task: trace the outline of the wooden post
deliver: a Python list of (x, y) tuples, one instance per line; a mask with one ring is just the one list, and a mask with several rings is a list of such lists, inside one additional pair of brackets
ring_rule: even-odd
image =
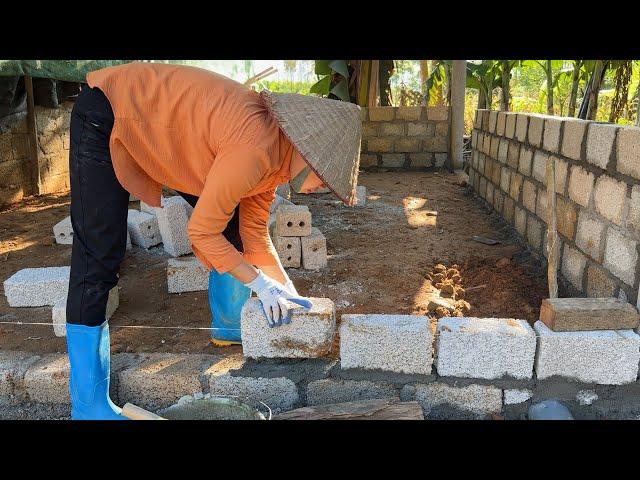
[(369, 90), (368, 107), (374, 107), (378, 105), (379, 89), (379, 60), (372, 60), (371, 62), (370, 79)]
[(38, 155), (38, 148), (37, 129), (32, 77), (29, 75), (25, 75), (24, 78), (27, 97), (27, 120), (30, 158), (29, 161), (29, 168), (31, 181), (29, 194), (37, 196), (40, 192), (40, 169)]
[(549, 298), (557, 298), (558, 294), (557, 274), (558, 262), (557, 228), (555, 180), (555, 160), (553, 156), (550, 156), (547, 161), (546, 169), (547, 191), (547, 221), (548, 225), (547, 240), (548, 274), (548, 278)]
[(450, 158), (451, 166), (454, 170), (463, 168), (463, 148), (465, 95), (466, 73), (466, 60), (454, 60), (450, 80), (450, 96), (451, 100), (450, 119), (449, 123), (450, 125)]

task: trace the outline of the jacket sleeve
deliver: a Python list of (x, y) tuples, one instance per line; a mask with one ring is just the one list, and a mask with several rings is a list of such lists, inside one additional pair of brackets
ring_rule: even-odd
[(277, 258), (277, 254), (273, 245), (268, 230), (268, 224), (270, 212), (270, 206), (275, 197), (275, 187), (273, 190), (245, 198), (240, 203), (240, 233), (244, 249), (243, 257), (250, 263), (259, 266), (270, 266), (278, 264)]
[(188, 225), (188, 232), (194, 254), (209, 270), (214, 269), (220, 273), (224, 273), (235, 268), (242, 263), (243, 257), (222, 234), (227, 224), (232, 217), (235, 209), (250, 190), (259, 183), (267, 171), (268, 159), (263, 151), (255, 147), (244, 145), (225, 146), (219, 153), (206, 178), (205, 184)]

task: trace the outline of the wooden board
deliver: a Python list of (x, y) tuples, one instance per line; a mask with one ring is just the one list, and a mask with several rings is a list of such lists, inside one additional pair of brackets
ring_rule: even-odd
[(273, 417), (274, 420), (424, 420), (422, 408), (417, 402), (401, 402), (396, 399), (376, 399), (369, 400), (305, 407), (282, 413)]
[(540, 320), (553, 330), (558, 332), (567, 331), (607, 330), (636, 329), (640, 323), (640, 316), (634, 306), (616, 298), (555, 298), (553, 299), (543, 299), (540, 312)]

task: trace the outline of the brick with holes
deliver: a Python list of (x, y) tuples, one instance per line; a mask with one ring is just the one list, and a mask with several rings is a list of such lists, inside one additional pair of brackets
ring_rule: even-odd
[(147, 249), (162, 242), (162, 240), (159, 229), (157, 218), (153, 215), (133, 209), (128, 210), (127, 224), (132, 243)]
[(276, 236), (289, 237), (305, 237), (310, 235), (312, 230), (311, 219), (311, 214), (307, 206), (303, 205), (281, 205), (276, 209), (275, 216), (275, 232)]
[(304, 269), (313, 270), (318, 270), (327, 266), (327, 250), (326, 239), (319, 229), (314, 227), (309, 236), (303, 237), (301, 239), (301, 248), (302, 264)]
[(283, 267), (288, 267), (299, 268), (301, 264), (301, 237), (286, 237), (276, 236), (274, 240), (274, 246), (278, 254)]

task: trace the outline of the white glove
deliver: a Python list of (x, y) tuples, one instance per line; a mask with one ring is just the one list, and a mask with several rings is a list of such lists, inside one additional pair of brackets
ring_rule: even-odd
[(252, 281), (244, 285), (256, 293), (262, 304), (267, 320), (269, 327), (280, 326), (283, 321), (286, 325), (290, 322), (289, 313), (289, 309), (286, 304), (285, 300), (287, 300), (307, 308), (311, 308), (311, 302), (307, 299), (291, 292), (282, 284), (268, 277), (260, 270), (258, 270), (258, 276)]

